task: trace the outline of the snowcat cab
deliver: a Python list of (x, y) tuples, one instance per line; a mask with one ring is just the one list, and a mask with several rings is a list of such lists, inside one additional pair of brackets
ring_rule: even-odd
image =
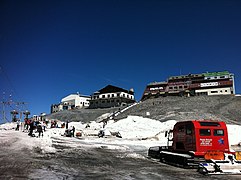
[[(187, 168), (198, 168), (199, 172), (204, 173), (217, 173), (223, 172), (227, 170), (226, 172), (230, 172), (226, 166), (234, 165), (231, 167), (235, 168), (235, 173), (241, 173), (241, 161), (237, 161), (234, 155), (234, 153), (230, 152), (229, 145), (227, 128), (225, 123), (221, 121), (205, 120), (192, 120), (190, 121), (183, 121), (177, 122), (174, 126), (173, 130), (168, 134), (166, 134), (168, 141), (167, 146), (157, 146), (149, 148), (148, 155), (153, 158), (160, 159), (160, 161), (166, 163)], [(174, 136), (170, 139), (170, 133)], [(172, 140), (172, 145), (170, 146), (171, 142)], [(220, 169), (221, 165), (223, 167)]]
[(210, 121), (204, 120), (206, 121), (185, 121), (176, 123), (173, 130), (173, 151), (182, 152), (192, 152), (197, 156), (204, 156), (207, 152), (208, 151), (213, 151), (230, 152), (229, 148), (228, 135), (226, 124), (223, 122), (214, 121)]

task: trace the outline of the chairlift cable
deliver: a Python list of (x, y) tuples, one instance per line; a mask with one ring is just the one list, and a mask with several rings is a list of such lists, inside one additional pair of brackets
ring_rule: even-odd
[[(14, 102), (12, 99), (12, 94), (16, 94), (15, 95), (19, 100), (20, 98), (18, 97), (20, 97), (8, 75), (3, 68), (4, 67), (0, 65), (0, 75), (2, 75), (2, 77), (6, 80), (7, 84), (7, 86), (9, 86), (11, 93), (9, 96), (7, 102), (5, 99), (5, 94), (7, 93), (3, 92), (3, 101), (1, 103), (3, 107), (2, 108), (3, 114), (2, 112), (3, 120), (6, 121), (7, 119), (5, 111), (6, 111), (5, 105), (8, 105), (12, 110), (16, 109), (21, 112), (21, 110), (25, 109), (26, 110), (27, 110), (27, 106), (25, 105), (28, 103), (22, 102)], [(16, 107), (14, 108), (12, 104), (15, 104)]]

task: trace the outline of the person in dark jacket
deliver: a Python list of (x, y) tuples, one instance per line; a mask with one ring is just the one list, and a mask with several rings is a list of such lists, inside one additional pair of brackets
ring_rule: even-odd
[(32, 136), (33, 136), (34, 122), (32, 119), (29, 123), (29, 134), (27, 135)]
[(72, 131), (72, 135), (74, 138), (75, 128), (73, 125)]
[(39, 133), (38, 136), (39, 138), (42, 132), (42, 138), (43, 136), (43, 132), (41, 124), (38, 124), (37, 127), (37, 132)]

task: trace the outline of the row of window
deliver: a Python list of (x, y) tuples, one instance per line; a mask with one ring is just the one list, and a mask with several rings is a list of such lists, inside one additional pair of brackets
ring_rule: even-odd
[(189, 87), (185, 85), (186, 86), (171, 86), (170, 85), (169, 90), (173, 90), (174, 88), (174, 90), (181, 89), (185, 89)]
[(213, 79), (225, 79), (229, 77), (227, 76), (217, 76), (213, 77), (210, 77), (204, 78), (208, 80)]
[[(211, 136), (211, 130), (209, 129), (201, 129), (199, 130), (200, 136)], [(224, 130), (222, 129), (214, 129), (213, 131), (213, 135), (216, 136), (224, 136)]]
[[(112, 103), (116, 102), (119, 103), (121, 101), (118, 99), (114, 100), (114, 99), (110, 100), (102, 100), (101, 103)], [(95, 104), (98, 104), (100, 102), (96, 101)], [(90, 102), (90, 104), (93, 104), (95, 102)]]
[[(222, 91), (224, 90), (220, 90), (219, 92), (217, 91), (212, 91), (209, 93), (213, 94), (222, 93), (224, 92), (226, 93), (229, 91), (227, 90)], [(197, 96), (204, 95), (208, 95), (208, 92), (197, 92), (196, 94)]]
[(86, 105), (90, 105), (89, 104), (88, 102), (80, 102), (80, 104)]
[[(93, 96), (93, 99), (106, 98), (114, 98), (115, 96), (115, 94), (109, 94), (107, 95)], [(127, 97), (126, 98), (134, 99), (132, 98), (134, 97), (128, 94), (127, 95), (125, 94), (121, 94), (123, 95), (121, 96), (120, 92), (119, 94), (118, 92), (116, 95), (116, 97), (125, 97), (123, 98)]]
[[(72, 105), (70, 106), (74, 105), (73, 104), (66, 102), (64, 102), (64, 106)], [(89, 105), (89, 102), (80, 102), (81, 105)], [(57, 106), (58, 108), (58, 105)]]
[[(218, 93), (218, 91), (211, 91), (211, 93)], [(223, 93), (222, 89), (221, 91), (220, 89), (220, 93)], [(228, 90), (224, 90), (224, 92), (228, 92)]]
[[(199, 129), (199, 132), (200, 136), (211, 136), (211, 130), (209, 129)], [(222, 129), (214, 129), (213, 131), (213, 135), (216, 136), (224, 136), (224, 130)], [(192, 133), (192, 129), (186, 129), (186, 133), (187, 135), (191, 135)]]

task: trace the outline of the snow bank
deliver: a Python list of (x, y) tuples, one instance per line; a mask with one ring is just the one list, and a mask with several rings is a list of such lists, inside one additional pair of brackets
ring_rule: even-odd
[(164, 132), (170, 129), (172, 129), (176, 121), (170, 121), (163, 123), (159, 122), (159, 121), (147, 118), (145, 118), (137, 116), (129, 116), (125, 119), (121, 120), (114, 123), (109, 123), (106, 125), (106, 129), (107, 129), (111, 132), (120, 132), (122, 138), (129, 139), (142, 139), (146, 138), (157, 137), (156, 135), (160, 134), (160, 132)]
[[(103, 123), (92, 122), (88, 124), (91, 127), (86, 127), (87, 124), (83, 124), (80, 122), (70, 122), (69, 125), (70, 130), (74, 125), (77, 133), (79, 130), (82, 134), (84, 136), (79, 139), (71, 138), (71, 142), (68, 141), (67, 137), (61, 136), (65, 133), (65, 128), (49, 128), (44, 132), (44, 136), (40, 138), (32, 137), (28, 136), (26, 132), (22, 132), (22, 126), (20, 127), (20, 131), (15, 131), (16, 123), (8, 123), (0, 125), (1, 144), (13, 144), (13, 148), (27, 148), (31, 149), (38, 148), (43, 152), (55, 152), (55, 149), (52, 147), (54, 139), (63, 139), (63, 142), (69, 142), (69, 146), (82, 146), (86, 145), (94, 147), (104, 147), (112, 149), (126, 149), (128, 145), (129, 147), (140, 146), (147, 147), (161, 145), (166, 145), (167, 141), (165, 135), (165, 131), (171, 130), (176, 122), (177, 121), (173, 120), (162, 122), (147, 118), (136, 116), (128, 116), (127, 118), (120, 120), (116, 122), (112, 120), (107, 123), (104, 128), (103, 127)], [(229, 140), (230, 147), (232, 145), (237, 145), (241, 143), (241, 138), (240, 134), (241, 130), (241, 126), (237, 125), (233, 125), (227, 124)], [(123, 138), (118, 138), (114, 136), (107, 138), (100, 138), (96, 137), (98, 133), (103, 128), (109, 137), (112, 133), (119, 132)]]
[(229, 144), (232, 145), (239, 145), (241, 142), (241, 134), (240, 136), (241, 130), (241, 126), (237, 125), (235, 125), (227, 124), (228, 134)]
[(15, 129), (17, 125), (18, 124), (14, 123), (10, 122), (12, 123), (8, 123), (2, 124), (0, 126), (0, 130), (6, 130)]

